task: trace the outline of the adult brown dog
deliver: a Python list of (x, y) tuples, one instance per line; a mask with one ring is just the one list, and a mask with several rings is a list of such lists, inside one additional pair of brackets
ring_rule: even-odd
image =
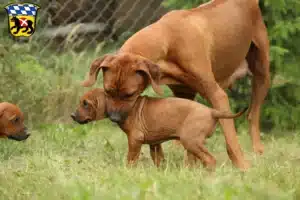
[(5, 138), (6, 138), (18, 141), (26, 140), (30, 135), (27, 130), (27, 129), (24, 125), (24, 116), (20, 108), (13, 104), (7, 102), (3, 102), (1, 103), (0, 104), (0, 137)]
[[(128, 151), (127, 160), (129, 165), (135, 163), (139, 156), (142, 144), (149, 144), (151, 157), (156, 166), (159, 166), (162, 158), (163, 160), (163, 151), (161, 145), (162, 142), (174, 139), (179, 140), (187, 151), (188, 163), (194, 161), (194, 156), (201, 160), (204, 166), (210, 169), (214, 169), (216, 164), (216, 160), (209, 152), (204, 145), (206, 138), (211, 136), (214, 130), (219, 118), (235, 118), (243, 114), (247, 109), (236, 114), (233, 114), (216, 110), (193, 101), (180, 98), (156, 98), (140, 96), (124, 121), (118, 125), (126, 133), (128, 140)], [(105, 107), (105, 95), (103, 89), (97, 88), (87, 92), (81, 97), (79, 105), (75, 113), (70, 114), (73, 120), (81, 124), (85, 124), (89, 122), (104, 119), (106, 116)]]
[[(260, 110), (270, 85), (269, 64), (269, 42), (267, 32), (257, 0), (215, 0), (193, 9), (172, 11), (163, 16), (160, 20), (141, 30), (128, 39), (115, 55), (107, 55), (94, 61), (91, 66), (88, 80), (84, 81), (82, 85), (87, 87), (94, 84), (99, 71), (103, 69), (103, 79), (104, 87), (107, 97), (107, 111), (111, 120), (120, 122), (126, 118), (127, 114), (131, 109), (142, 91), (150, 84), (157, 93), (162, 93), (159, 84), (168, 84), (175, 96), (184, 98), (193, 99), (197, 92), (208, 100), (214, 108), (224, 111), (230, 111), (230, 107), (227, 94), (224, 90), (227, 86), (221, 84), (227, 81), (245, 59), (252, 74), (252, 94), (250, 107), (248, 115), (250, 133), (252, 140), (252, 146), (255, 152), (263, 153), (264, 148), (261, 142), (259, 122), (260, 116)], [(235, 166), (242, 169), (247, 169), (251, 165), (245, 159), (238, 141), (233, 119), (219, 119), (225, 136), (228, 154)]]

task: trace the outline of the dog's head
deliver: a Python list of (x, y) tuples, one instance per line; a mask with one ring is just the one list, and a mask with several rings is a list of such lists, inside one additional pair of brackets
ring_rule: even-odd
[(0, 137), (4, 137), (10, 139), (18, 141), (26, 140), (30, 135), (27, 130), (27, 129), (24, 124), (24, 116), (22, 112), (17, 106), (10, 103), (4, 102), (0, 104)]
[(85, 93), (80, 99), (80, 103), (77, 108), (75, 112), (70, 115), (72, 119), (80, 124), (84, 124), (89, 123), (89, 122), (103, 119), (106, 117), (105, 112), (105, 99), (104, 90), (99, 88), (96, 88)]
[(103, 82), (106, 99), (106, 110), (109, 118), (113, 121), (119, 123), (125, 120), (128, 114), (133, 107), (137, 99), (150, 83), (155, 92), (162, 95), (162, 91), (159, 85), (160, 74), (158, 66), (146, 58), (137, 55), (126, 53), (121, 53), (123, 54), (107, 55), (94, 61), (91, 66), (88, 79), (81, 84), (85, 87), (89, 87), (95, 83), (100, 69), (103, 71)]

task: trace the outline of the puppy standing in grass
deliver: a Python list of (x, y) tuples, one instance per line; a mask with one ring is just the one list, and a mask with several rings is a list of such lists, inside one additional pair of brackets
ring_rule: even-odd
[(30, 135), (27, 131), (27, 129), (24, 125), (24, 116), (20, 108), (13, 104), (7, 102), (3, 102), (1, 103), (0, 104), (0, 137), (5, 138), (6, 138), (18, 141), (26, 140)]
[[(127, 160), (129, 165), (135, 163), (139, 156), (142, 144), (149, 144), (151, 157), (156, 166), (159, 166), (160, 162), (163, 158), (163, 153), (161, 143), (172, 139), (179, 140), (187, 151), (188, 162), (191, 163), (195, 156), (200, 159), (204, 166), (212, 170), (215, 168), (216, 162), (215, 158), (209, 152), (204, 145), (206, 138), (211, 136), (215, 128), (216, 124), (220, 118), (235, 118), (243, 114), (247, 109), (236, 114), (233, 114), (216, 110), (193, 101), (184, 99), (171, 97), (167, 98), (156, 98), (140, 96), (126, 118), (122, 123), (118, 123), (119, 127), (125, 132), (128, 138), (128, 151)], [(105, 94), (103, 89), (97, 88), (87, 92), (81, 97), (80, 104), (75, 113), (70, 114), (73, 120), (81, 124), (106, 118)]]

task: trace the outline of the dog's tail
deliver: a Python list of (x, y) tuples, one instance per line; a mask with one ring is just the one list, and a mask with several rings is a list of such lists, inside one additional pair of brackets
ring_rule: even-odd
[(241, 111), (235, 114), (230, 113), (225, 111), (221, 111), (214, 109), (212, 109), (212, 116), (215, 118), (236, 118), (240, 116), (245, 113), (248, 109), (248, 107), (245, 108)]

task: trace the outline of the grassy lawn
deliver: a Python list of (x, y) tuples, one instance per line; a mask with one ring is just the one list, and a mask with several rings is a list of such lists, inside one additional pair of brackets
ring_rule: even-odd
[(20, 143), (6, 140), (0, 140), (0, 199), (6, 200), (37, 199), (49, 200), (70, 199), (78, 200), (101, 199), (171, 199), (186, 200), (197, 199), (300, 199), (300, 193), (300, 137), (299, 133), (294, 133), (263, 135), (266, 151), (263, 156), (256, 156), (251, 152), (250, 139), (245, 129), (239, 129), (239, 138), (247, 157), (252, 163), (252, 167), (247, 173), (243, 173), (233, 168), (226, 153), (223, 136), (219, 129), (208, 141), (208, 148), (217, 158), (218, 166), (215, 172), (211, 174), (200, 166), (192, 168), (185, 168), (183, 164), (183, 150), (170, 142), (164, 143), (166, 161), (160, 169), (156, 169), (153, 165), (149, 155), (148, 146), (144, 146), (138, 165), (134, 168), (127, 168), (125, 164), (127, 149), (127, 140), (125, 134), (107, 119), (96, 123), (85, 125), (70, 124), (66, 125), (45, 125), (32, 130), (32, 136), (25, 142)]

